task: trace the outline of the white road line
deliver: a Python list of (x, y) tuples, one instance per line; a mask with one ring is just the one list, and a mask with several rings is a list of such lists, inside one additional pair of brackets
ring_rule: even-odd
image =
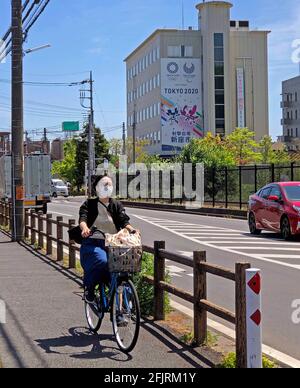
[[(263, 353), (268, 356), (278, 361), (279, 362), (292, 368), (299, 369), (300, 367), (300, 360), (298, 360), (273, 348), (263, 344)], [(221, 324), (210, 319), (208, 319), (208, 327), (235, 340), (236, 336), (235, 331)], [(193, 319), (194, 316), (193, 310), (174, 301), (171, 301), (171, 307), (177, 310), (182, 312)]]
[(71, 218), (74, 217), (72, 218), (76, 217), (74, 215), (70, 215), (68, 214), (62, 213), (51, 211), (52, 215), (53, 214), (64, 216)]
[[(260, 247), (238, 246), (240, 247), (233, 246), (229, 246), (228, 249), (232, 249), (234, 250), (238, 249), (247, 250), (265, 250), (270, 251), (270, 247)], [(282, 247), (280, 248), (276, 247), (272, 247), (272, 250), (277, 251), (299, 251), (299, 248), (288, 248)], [(273, 257), (273, 255), (267, 255), (267, 257)], [(282, 255), (274, 255), (274, 257), (278, 256), (282, 257)], [(291, 258), (291, 256), (286, 257), (289, 258)], [(299, 257), (300, 259), (300, 256), (298, 256)]]
[(139, 219), (152, 225), (156, 227), (159, 227), (182, 238), (184, 238), (201, 245), (216, 249), (237, 255), (243, 256), (249, 258), (253, 258), (260, 261), (275, 264), (283, 267), (292, 268), (298, 270), (300, 270), (300, 266), (296, 265), (294, 265), (279, 261), (270, 259), (267, 259), (264, 254), (264, 257), (259, 255), (252, 255), (244, 253), (244, 252), (232, 250), (224, 247), (217, 246), (213, 244), (206, 242), (201, 242), (198, 240), (191, 237), (186, 236), (181, 233), (176, 232), (165, 227), (159, 225), (149, 219), (145, 219), (144, 217), (135, 216)]
[(244, 238), (246, 239), (231, 239), (235, 241), (229, 241), (231, 240), (229, 239), (226, 241), (210, 241), (210, 243), (223, 244), (232, 244), (230, 243), (239, 244), (245, 244), (246, 240), (247, 242), (247, 244), (261, 244), (273, 246), (279, 245), (282, 246), (294, 246), (295, 251), (296, 250), (299, 250), (299, 246), (297, 246), (293, 243), (289, 243), (277, 242), (264, 241), (257, 239), (259, 240), (253, 241), (249, 241), (249, 238)]
[[(213, 231), (214, 236), (216, 237), (220, 236), (221, 237), (225, 236), (232, 237), (236, 237), (234, 236), (238, 237), (239, 235), (240, 234), (234, 233), (235, 234), (228, 232), (230, 233), (223, 233), (223, 232), (221, 233), (217, 232), (217, 233)], [(201, 237), (201, 236), (205, 237), (207, 236), (211, 236), (212, 234), (212, 232), (208, 233), (201, 233), (203, 232), (197, 234), (197, 236)], [(173, 230), (176, 232), (182, 232), (179, 230)], [(187, 235), (189, 234), (183, 233)]]
[(172, 266), (167, 266), (167, 268), (170, 272), (174, 274), (175, 273), (184, 273), (185, 271), (185, 270), (176, 266), (170, 265)]
[[(287, 259), (300, 259), (300, 255), (290, 255), (274, 254), (264, 254), (263, 253), (264, 257), (268, 258), (272, 258)], [(298, 266), (299, 268), (300, 266), (300, 265)], [(255, 254), (254, 255), (255, 257)]]

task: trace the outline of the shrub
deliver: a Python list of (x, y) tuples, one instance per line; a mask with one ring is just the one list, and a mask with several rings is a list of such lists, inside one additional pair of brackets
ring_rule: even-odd
[[(154, 276), (154, 257), (150, 254), (144, 253), (142, 263), (142, 269), (141, 273), (135, 275), (133, 280), (137, 290), (139, 297), (141, 309), (142, 316), (147, 317), (154, 315), (154, 287), (143, 280), (144, 275), (150, 276)], [(167, 313), (171, 311), (170, 304), (170, 299), (168, 294), (166, 292), (165, 297), (165, 312)], [(168, 273), (166, 273), (166, 282), (170, 282), (170, 277)]]
[[(230, 353), (226, 356), (225, 356), (221, 364), (217, 366), (219, 367), (217, 368), (226, 369), (235, 369), (237, 364), (236, 355), (235, 353)], [(277, 368), (276, 364), (265, 356), (263, 356), (263, 368), (266, 369), (273, 369)]]

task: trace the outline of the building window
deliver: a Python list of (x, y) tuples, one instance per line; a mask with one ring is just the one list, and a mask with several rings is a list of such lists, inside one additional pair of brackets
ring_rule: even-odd
[(214, 53), (215, 55), (214, 59), (215, 79), (215, 109), (216, 129), (216, 133), (224, 137), (226, 132), (225, 127), (225, 96), (224, 65), (224, 34), (220, 33), (214, 33)]
[(214, 46), (217, 47), (223, 48), (224, 46), (224, 37), (223, 33), (215, 33), (214, 36)]
[(224, 90), (224, 79), (223, 75), (222, 77), (217, 76), (216, 78), (215, 76), (215, 89), (218, 90)]
[(222, 62), (224, 61), (224, 49), (222, 48), (215, 48), (215, 61)]
[(216, 90), (215, 95), (215, 101), (216, 105), (224, 105), (225, 103), (225, 99), (224, 90)]
[(295, 92), (295, 102), (298, 102), (298, 94), (299, 93)]
[(193, 47), (191, 46), (185, 46), (185, 57), (189, 57), (192, 58), (193, 56)]
[(181, 46), (168, 46), (168, 57), (180, 57), (181, 55)]
[(224, 62), (215, 62), (215, 75), (218, 76), (224, 76)]

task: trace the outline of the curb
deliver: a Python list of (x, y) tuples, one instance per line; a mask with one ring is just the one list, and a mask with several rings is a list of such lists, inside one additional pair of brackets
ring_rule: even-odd
[(153, 210), (162, 211), (166, 211), (176, 213), (188, 214), (204, 216), (211, 216), (223, 218), (229, 218), (234, 219), (247, 220), (247, 211), (243, 210), (224, 209), (214, 208), (189, 209), (188, 209), (178, 205), (158, 204), (144, 202), (140, 202), (122, 201), (123, 205), (130, 208), (146, 209)]

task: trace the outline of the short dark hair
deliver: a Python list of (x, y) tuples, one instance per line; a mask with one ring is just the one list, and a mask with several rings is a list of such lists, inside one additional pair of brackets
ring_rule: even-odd
[(98, 184), (102, 179), (107, 177), (111, 179), (111, 177), (109, 175), (105, 174), (106, 175), (101, 175), (93, 176), (92, 179), (92, 187), (94, 191), (95, 192), (96, 192), (96, 188)]

